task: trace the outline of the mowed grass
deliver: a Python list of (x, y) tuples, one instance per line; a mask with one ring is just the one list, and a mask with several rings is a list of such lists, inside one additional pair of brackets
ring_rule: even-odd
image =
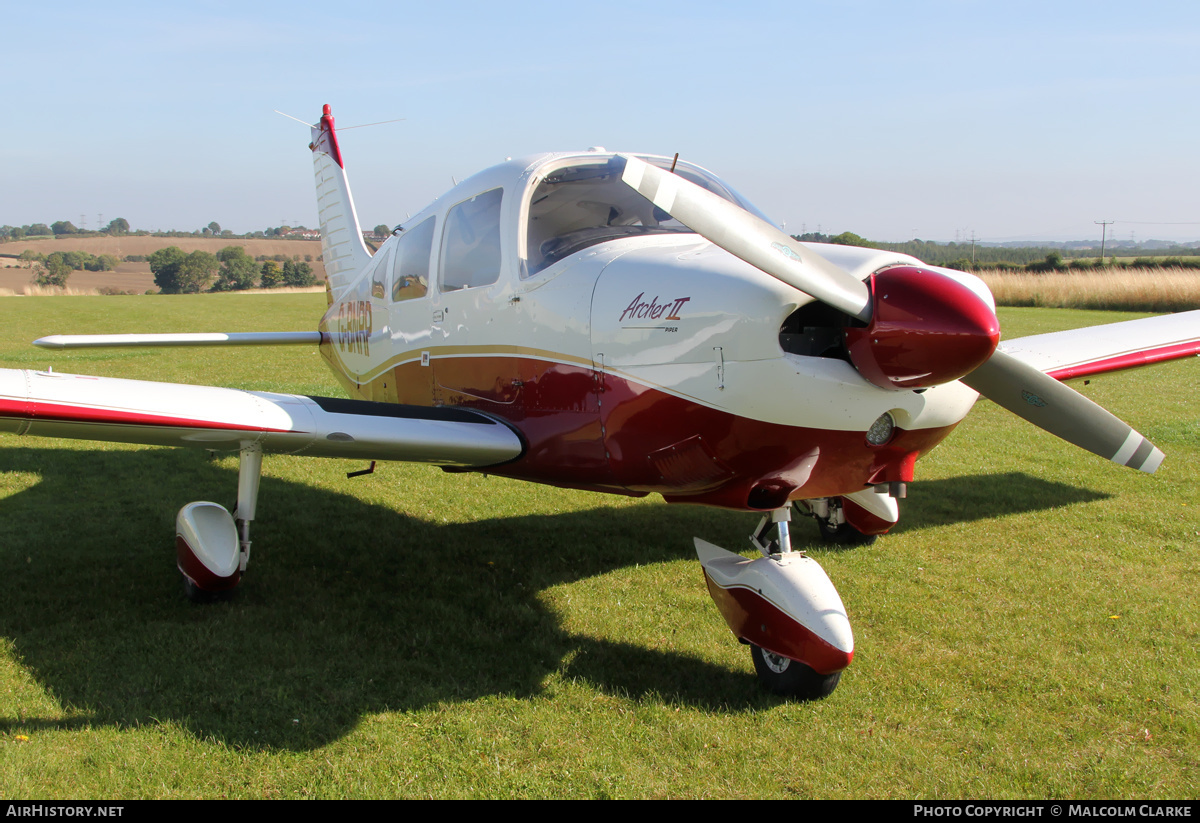
[[(357, 462), (266, 458), (251, 567), (236, 602), (201, 609), (185, 602), (173, 562), (174, 512), (191, 499), (233, 500), (237, 461), (188, 451), (0, 437), (0, 793), (9, 798), (264, 797), (1197, 797), (1200, 761), (1200, 585), (1196, 478), (1200, 464), (1199, 363), (1187, 361), (1101, 378), (1077, 387), (1151, 436), (1168, 454), (1158, 475), (1142, 476), (1078, 451), (985, 402), (919, 466), (897, 530), (870, 547), (830, 552), (806, 523), (796, 524), (797, 543), (818, 557), (846, 601), (856, 633), (857, 656), (832, 698), (793, 704), (759, 692), (747, 651), (734, 641), (709, 600), (690, 543), (694, 534), (740, 551), (756, 516), (568, 491), (390, 463), (368, 477), (345, 479)], [(324, 304), (322, 295), (14, 299), (0, 300), (0, 366), (330, 394), (338, 392), (317, 354), (305, 348), (59, 353), (34, 350), (27, 341), (54, 332), (311, 329)], [(1016, 308), (1000, 312), (1006, 337), (1125, 319), (1132, 315)]]

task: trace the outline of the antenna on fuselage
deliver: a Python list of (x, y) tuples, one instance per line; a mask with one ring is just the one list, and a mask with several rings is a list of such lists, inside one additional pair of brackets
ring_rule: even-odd
[(304, 124), (311, 127), (311, 124), (301, 119), (285, 113), (278, 110), (272, 110), (276, 113)]
[[(343, 132), (347, 130), (352, 129), (404, 121), (407, 118), (398, 118), (392, 120), (384, 121), (380, 121), (373, 123), (361, 124), (353, 126), (344, 126), (338, 127), (338, 132)], [(278, 110), (272, 110), (276, 113), (304, 124), (308, 126), (312, 125), (303, 120)]]
[(670, 174), (675, 172), (676, 165), (679, 158), (679, 154), (677, 151), (674, 156), (670, 170)]
[(403, 121), (407, 118), (399, 118), (386, 121), (380, 121), (373, 123), (361, 124), (353, 126), (342, 127), (338, 127), (339, 132), (357, 128), (379, 125)]

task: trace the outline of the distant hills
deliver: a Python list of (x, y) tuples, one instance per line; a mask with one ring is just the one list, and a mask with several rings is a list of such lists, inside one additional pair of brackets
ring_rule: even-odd
[[(1140, 254), (1150, 252), (1172, 255), (1185, 255), (1200, 248), (1200, 240), (1183, 243), (1152, 239), (1136, 241), (1110, 239), (1105, 244), (1105, 251), (1118, 250), (1131, 254)], [(1085, 250), (1099, 250), (1100, 244), (1096, 239), (1067, 241), (1041, 241), (1023, 240), (1003, 242), (977, 242), (979, 246), (1007, 248), (1054, 248), (1066, 251)]]
[[(1057, 269), (1078, 260), (1077, 265), (1090, 265), (1099, 258), (1100, 248), (1096, 241), (1059, 241), (955, 242), (944, 243), (917, 239), (900, 243), (872, 241), (850, 232), (832, 235), (811, 232), (793, 237), (802, 242), (818, 242), (874, 248), (907, 254), (930, 264), (963, 269), (1017, 267), (1048, 264)], [(1154, 240), (1136, 242), (1114, 241), (1105, 244), (1104, 255), (1109, 263), (1114, 258), (1188, 258), (1196, 256), (1200, 246), (1200, 240), (1185, 245)], [(1053, 255), (1059, 262), (1049, 263)]]

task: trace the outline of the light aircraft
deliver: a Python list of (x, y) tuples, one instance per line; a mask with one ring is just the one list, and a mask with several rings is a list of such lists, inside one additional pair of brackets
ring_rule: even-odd
[(34, 342), (44, 347), (317, 345), (350, 399), (299, 396), (21, 370), (0, 370), (0, 430), (14, 433), (236, 451), (240, 454), (236, 511), (203, 500), (185, 505), (176, 520), (177, 561), (190, 597), (200, 600), (236, 587), (247, 565), (263, 453), (422, 462), (572, 488), (717, 506), (761, 513), (751, 539), (760, 556), (750, 559), (695, 539), (709, 592), (735, 636), (749, 645), (761, 683), (776, 693), (812, 698), (830, 694), (855, 653), (844, 603), (817, 562), (790, 547), (792, 514), (811, 516), (830, 541), (867, 541), (894, 525), (917, 459), (947, 437), (981, 394), (1057, 436), (1122, 465), (1153, 473), (1164, 456), (1139, 433), (1059, 380), (1200, 354), (1200, 311), (1008, 341), (1002, 345), (992, 296), (980, 279), (891, 252), (798, 242), (784, 234), (720, 178), (686, 161), (592, 149), (511, 160), (465, 180), (400, 226), (373, 255), (363, 242), (330, 108), (326, 107), (311, 136), (329, 304), (315, 331), (295, 333), (51, 336)]

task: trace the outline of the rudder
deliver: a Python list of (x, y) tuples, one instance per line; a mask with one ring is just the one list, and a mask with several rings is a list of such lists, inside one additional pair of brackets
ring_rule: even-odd
[(327, 297), (330, 304), (350, 282), (356, 272), (361, 270), (371, 260), (371, 255), (363, 239), (338, 142), (330, 105), (325, 103), (320, 121), (312, 127), (312, 141), (309, 146), (313, 153), (318, 212), (322, 241), (322, 257), (328, 277)]

